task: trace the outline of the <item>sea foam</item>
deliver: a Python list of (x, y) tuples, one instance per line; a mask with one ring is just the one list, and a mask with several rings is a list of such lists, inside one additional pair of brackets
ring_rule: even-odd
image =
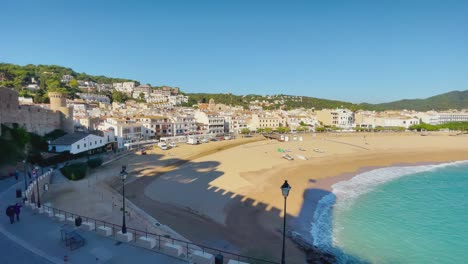
[[(356, 198), (372, 190), (376, 187), (387, 182), (397, 179), (404, 176), (417, 174), (423, 172), (434, 170), (450, 166), (467, 165), (468, 161), (458, 161), (448, 163), (424, 165), (408, 166), (400, 166), (381, 168), (365, 172), (357, 175), (349, 180), (336, 183), (332, 185), (332, 193), (325, 196), (319, 201), (314, 212), (311, 230), (314, 245), (326, 251), (333, 251), (334, 240), (333, 237), (333, 210), (348, 210)], [(339, 230), (334, 230), (338, 232)]]

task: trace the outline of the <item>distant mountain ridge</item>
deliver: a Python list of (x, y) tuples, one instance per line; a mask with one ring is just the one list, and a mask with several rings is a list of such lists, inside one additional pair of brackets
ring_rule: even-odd
[(404, 110), (402, 109), (421, 111), (438, 110), (459, 109), (468, 109), (468, 90), (463, 91), (454, 91), (438, 95), (433, 96), (425, 99), (407, 99), (390, 102), (386, 103), (376, 104), (369, 104), (365, 103), (359, 105), (364, 108), (378, 111), (389, 110)]

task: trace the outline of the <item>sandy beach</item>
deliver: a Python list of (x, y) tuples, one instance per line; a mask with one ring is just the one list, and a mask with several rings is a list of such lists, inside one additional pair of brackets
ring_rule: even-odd
[[(153, 149), (146, 155), (133, 154), (94, 171), (88, 178), (110, 176), (101, 183), (113, 188), (114, 193), (120, 190), (120, 183), (117, 176), (121, 165), (127, 165), (130, 173), (126, 191), (130, 201), (163, 224), (171, 228), (184, 237), (194, 242), (247, 255), (274, 260), (280, 259), (281, 249), (283, 202), (280, 186), (287, 179), (292, 187), (287, 203), (287, 231), (297, 231), (310, 240), (311, 221), (317, 201), (331, 191), (331, 185), (339, 181), (346, 180), (363, 171), (386, 166), (447, 162), (468, 159), (468, 136), (457, 136), (447, 133), (435, 133), (424, 137), (417, 133), (400, 133), (395, 134), (323, 134), (303, 136), (303, 141), (281, 142), (260, 137), (209, 143), (195, 146), (182, 144), (170, 150)], [(305, 263), (305, 254), (289, 238), (287, 242), (287, 263)], [(284, 159), (278, 149), (286, 150), (295, 159), (291, 161)], [(73, 203), (73, 193), (68, 191), (65, 207)], [(139, 221), (129, 225), (140, 225), (145, 223)], [(307, 160), (299, 159), (297, 155), (305, 156)]]

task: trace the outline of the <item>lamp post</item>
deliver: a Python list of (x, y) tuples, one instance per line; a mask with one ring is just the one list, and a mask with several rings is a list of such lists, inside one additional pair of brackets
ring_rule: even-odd
[(37, 195), (37, 207), (40, 208), (41, 208), (40, 198), (39, 181), (39, 174), (38, 176), (39, 170), (38, 172), (39, 168), (38, 166), (35, 166), (35, 175), (36, 179)]
[(24, 179), (25, 193), (26, 193), (28, 186), (27, 181), (27, 177), (26, 164), (26, 160), (23, 160), (24, 170)]
[(125, 220), (126, 220), (125, 213), (125, 181), (127, 177), (126, 166), (122, 166), (122, 169), (120, 173), (120, 177), (122, 181), (123, 186), (122, 190), (123, 202), (122, 211), (123, 209), (123, 218), (122, 229), (122, 233), (125, 234), (127, 232)]
[(284, 208), (283, 227), (283, 234), (282, 251), (282, 255), (281, 264), (285, 264), (285, 245), (286, 219), (286, 203), (287, 197), (291, 188), (286, 179), (285, 181), (281, 187), (282, 194), (284, 198)]

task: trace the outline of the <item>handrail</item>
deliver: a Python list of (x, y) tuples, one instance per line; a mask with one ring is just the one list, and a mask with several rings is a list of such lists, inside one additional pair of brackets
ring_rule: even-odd
[[(261, 263), (278, 264), (278, 262), (251, 257), (219, 249), (214, 248), (200, 244), (196, 244), (191, 242), (170, 237), (169, 235), (160, 235), (149, 232), (136, 229), (135, 228), (127, 227), (127, 233), (133, 233), (134, 237), (132, 242), (136, 242), (137, 238), (137, 235), (146, 236), (146, 237), (150, 236), (154, 238), (158, 241), (158, 248), (155, 247), (150, 250), (155, 251), (160, 250), (161, 246), (161, 243), (165, 243), (178, 244), (183, 247), (186, 251), (186, 258), (189, 258), (190, 252), (192, 250), (201, 250), (203, 253), (208, 252), (214, 255), (218, 254), (222, 254), (224, 258), (239, 261), (254, 261), (254, 263)], [(46, 205), (40, 205), (47, 213), (52, 211), (53, 215), (60, 214), (64, 215), (66, 221), (70, 216), (74, 219), (80, 217), (85, 222), (89, 222), (94, 223), (94, 230), (95, 232), (99, 223), (103, 226), (112, 227), (112, 234), (114, 237), (117, 230), (123, 226), (90, 217), (84, 216)]]

